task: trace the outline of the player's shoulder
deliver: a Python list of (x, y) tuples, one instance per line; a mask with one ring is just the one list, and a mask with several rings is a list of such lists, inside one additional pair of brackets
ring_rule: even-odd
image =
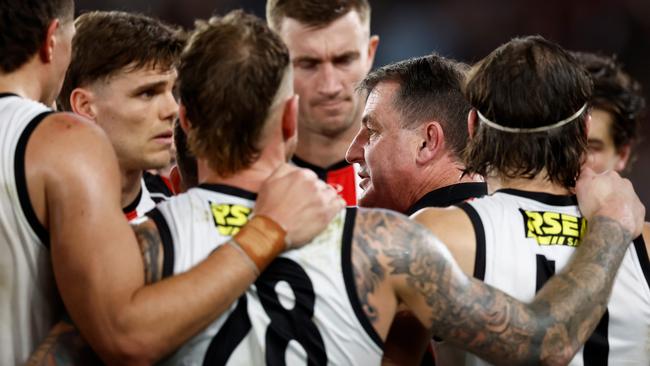
[(52, 113), (44, 118), (42, 122), (36, 127), (27, 140), (25, 158), (26, 174), (34, 181), (41, 179), (53, 195), (77, 191), (78, 193), (104, 190), (102, 197), (112, 196), (113, 187), (119, 188), (120, 175), (117, 159), (112, 145), (104, 133), (98, 126), (79, 116), (67, 113)]
[(465, 210), (463, 210), (462, 206), (452, 206), (443, 208), (431, 207), (424, 208), (413, 214), (411, 217), (414, 221), (426, 227), (430, 230), (434, 232), (439, 230), (444, 231), (464, 223), (468, 216)]
[(39, 146), (49, 150), (58, 150), (54, 154), (62, 154), (84, 150), (85, 154), (92, 156), (96, 153), (105, 153), (105, 149), (110, 147), (112, 149), (110, 142), (101, 128), (94, 123), (78, 115), (70, 113), (55, 112), (47, 115), (35, 130), (32, 138), (39, 140)]

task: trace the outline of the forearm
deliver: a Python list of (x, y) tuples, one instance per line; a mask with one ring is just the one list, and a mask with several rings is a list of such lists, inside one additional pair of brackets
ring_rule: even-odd
[(453, 260), (450, 253), (441, 243), (415, 228), (401, 235), (397, 230), (395, 236), (401, 236), (399, 248), (383, 246), (382, 250), (399, 298), (407, 305), (422, 324), (450, 344), (468, 350), (493, 363), (516, 365), (545, 364), (567, 364), (592, 332), (605, 310), (612, 283), (631, 237), (616, 221), (599, 217), (590, 221), (589, 232), (568, 267), (561, 273), (550, 279), (531, 304), (525, 304), (480, 281), (466, 276)]
[(544, 337), (539, 351), (541, 359), (551, 364), (559, 364), (567, 356), (570, 360), (592, 333), (606, 309), (615, 276), (628, 247), (624, 244), (632, 242), (632, 234), (620, 226), (617, 222), (605, 217), (594, 217), (589, 223), (589, 231), (580, 247), (565, 270), (553, 277), (540, 291), (531, 306), (537, 316), (541, 315), (547, 318), (549, 330)]
[[(451, 281), (446, 290), (459, 298), (456, 304), (450, 308), (440, 311), (448, 316), (436, 325), (437, 333), (448, 342), (469, 350), (487, 360), (498, 363), (563, 365), (569, 362), (580, 347), (587, 340), (605, 311), (613, 280), (627, 247), (624, 243), (629, 243), (632, 235), (611, 219), (597, 217), (591, 220), (589, 232), (584, 241), (565, 270), (550, 279), (528, 306), (472, 278), (466, 286), (460, 281)], [(459, 313), (472, 314), (464, 318), (458, 318)]]
[(254, 281), (259, 273), (285, 248), (284, 230), (271, 220), (258, 216), (253, 219), (229, 242), (221, 246), (204, 260), (188, 271), (161, 281), (163, 262), (163, 246), (156, 224), (150, 219), (133, 226), (140, 249), (141, 258), (136, 258), (141, 266), (147, 286), (137, 286), (121, 295), (104, 291), (97, 283), (107, 284), (103, 281), (93, 281), (88, 287), (96, 292), (94, 298), (102, 298), (106, 301), (96, 301), (100, 305), (86, 304), (82, 309), (88, 317), (77, 320), (83, 333), (103, 357), (109, 362), (139, 364), (152, 362), (166, 355), (208, 325), (224, 312)]
[[(114, 319), (112, 333), (120, 335), (121, 344), (116, 345), (119, 350), (125, 350), (127, 354), (123, 354), (128, 362), (130, 353), (137, 355), (133, 361), (138, 364), (143, 359), (148, 363), (156, 361), (174, 350), (211, 323), (234, 303), (256, 279), (256, 273), (251, 269), (250, 262), (242, 254), (229, 245), (223, 245), (192, 270), (137, 290), (129, 303), (120, 311), (114, 311), (118, 318)], [(123, 353), (108, 351), (101, 354), (113, 355)], [(120, 357), (117, 362), (122, 363), (126, 360)]]

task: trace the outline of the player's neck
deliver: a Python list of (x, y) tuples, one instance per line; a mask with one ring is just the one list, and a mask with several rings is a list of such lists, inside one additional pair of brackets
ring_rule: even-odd
[(224, 176), (213, 170), (205, 159), (197, 158), (197, 164), (199, 183), (216, 184), (226, 185), (257, 193), (265, 180), (285, 161), (282, 155), (268, 156), (263, 152), (258, 160), (249, 167), (232, 175)]
[(38, 72), (27, 64), (16, 71), (6, 74), (0, 74), (0, 93), (12, 93), (28, 99), (44, 103), (46, 103), (46, 97), (42, 83), (34, 82), (36, 79), (33, 74)]
[(351, 143), (359, 130), (359, 124), (354, 124), (342, 133), (334, 137), (326, 136), (304, 128), (299, 128), (299, 141), (296, 149), (295, 156), (313, 165), (323, 168), (329, 167), (345, 159), (345, 155)]
[(126, 207), (133, 203), (140, 193), (141, 187), (141, 182), (143, 173), (142, 170), (127, 170), (121, 168), (122, 191), (121, 202), (121, 207)]
[(501, 177), (488, 177), (486, 180), (488, 185), (489, 194), (501, 189), (514, 189), (535, 192), (540, 192), (558, 195), (570, 195), (572, 194), (571, 190), (559, 184), (554, 183), (548, 180), (545, 171), (530, 179), (522, 178), (509, 179)]

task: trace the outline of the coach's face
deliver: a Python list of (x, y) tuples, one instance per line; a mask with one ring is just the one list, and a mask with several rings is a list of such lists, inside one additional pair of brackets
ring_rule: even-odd
[(335, 137), (357, 126), (363, 104), (355, 90), (356, 86), (371, 69), (378, 41), (377, 36), (369, 37), (369, 23), (362, 22), (357, 11), (351, 11), (323, 28), (305, 25), (291, 18), (283, 19), (279, 32), (283, 40), (287, 44), (294, 69), (294, 82), (295, 92), (300, 96), (299, 121), (301, 130), (310, 133)]
[(413, 182), (418, 168), (416, 164), (416, 156), (418, 149), (418, 140), (417, 131), (403, 127), (402, 119), (394, 105), (394, 98), (399, 89), (399, 84), (391, 82), (382, 82), (374, 88), (368, 97), (362, 119), (362, 126), (349, 148), (345, 158), (351, 163), (358, 163), (361, 167), (359, 174), (361, 179), (360, 186), (363, 191), (359, 200), (359, 206), (366, 207), (378, 207), (391, 209), (401, 212), (406, 211), (413, 201), (412, 193), (409, 188), (414, 186)]
[(172, 93), (177, 74), (175, 69), (167, 69), (146, 67), (130, 71), (121, 72), (104, 82), (98, 82), (94, 89), (95, 118), (98, 124), (106, 131), (116, 151), (122, 169), (131, 170), (160, 169), (169, 164), (171, 157), (170, 148), (172, 144), (172, 126), (178, 112), (178, 105)]

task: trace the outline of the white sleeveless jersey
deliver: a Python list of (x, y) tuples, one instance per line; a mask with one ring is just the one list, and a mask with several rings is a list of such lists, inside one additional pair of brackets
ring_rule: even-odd
[(0, 148), (2, 152), (0, 159), (0, 178), (2, 182), (0, 190), (0, 365), (22, 365), (47, 334), (59, 314), (58, 301), (50, 260), (48, 233), (38, 220), (32, 208), (27, 190), (24, 159), (27, 142), (32, 132), (47, 114), (51, 112), (49, 108), (39, 103), (12, 95), (0, 95)]
[[(309, 246), (284, 253), (271, 264), (238, 302), (202, 332), (189, 341), (163, 363), (171, 365), (379, 365), (383, 353), (381, 340), (364, 314), (357, 296), (351, 263), (351, 246), (356, 209), (350, 208), (338, 215), (327, 228)], [(157, 223), (165, 249), (163, 269), (164, 275), (178, 274), (186, 271), (203, 260), (215, 249), (226, 242), (247, 222), (256, 198), (255, 194), (231, 187), (219, 185), (202, 185), (160, 204), (147, 215)]]
[[(536, 293), (551, 276), (564, 268), (586, 232), (586, 222), (579, 211), (575, 197), (550, 195), (551, 194), (505, 189), (488, 196), (459, 205), (469, 216), (475, 229), (477, 245), (474, 276), (522, 301), (531, 302)], [(629, 247), (615, 280), (607, 311), (592, 335), (570, 364), (574, 366), (627, 365), (650, 366), (650, 264), (645, 245), (641, 236)], [(488, 363), (468, 354), (466, 365), (483, 365)]]

